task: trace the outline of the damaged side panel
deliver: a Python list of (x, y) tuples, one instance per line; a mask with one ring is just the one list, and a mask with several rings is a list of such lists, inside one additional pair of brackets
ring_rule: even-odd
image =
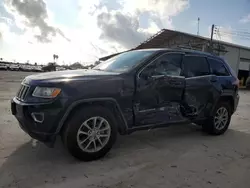
[(135, 126), (142, 126), (154, 124), (161, 124), (176, 123), (190, 120), (192, 121), (206, 117), (208, 113), (212, 110), (215, 98), (217, 98), (219, 94), (212, 85), (217, 81), (215, 77), (211, 75), (208, 63), (205, 57), (190, 55), (185, 55), (176, 53), (178, 54), (165, 54), (149, 65), (143, 70), (140, 76), (136, 78), (136, 90), (134, 98), (134, 106), (133, 108), (135, 120)]
[(164, 77), (152, 78), (146, 80), (142, 79), (138, 80), (138, 84), (137, 91), (135, 97), (135, 103), (134, 107), (135, 117), (135, 125), (137, 126), (153, 124), (166, 124), (172, 122), (184, 121), (184, 119), (181, 113), (180, 106), (182, 102), (183, 94), (185, 86), (185, 78), (180, 76), (162, 76)]
[(205, 76), (203, 76), (188, 78), (186, 78), (186, 85), (183, 96), (183, 102), (181, 108), (182, 115), (190, 119), (197, 118), (202, 118), (206, 116), (208, 111), (211, 111), (213, 106), (208, 104), (213, 104), (214, 102), (214, 95), (215, 95), (213, 87), (211, 83), (211, 80), (213, 76), (209, 75)]
[(208, 75), (204, 76), (190, 78), (178, 77), (167, 77), (155, 80), (152, 84), (147, 82), (144, 84), (140, 83), (140, 87), (138, 88), (135, 100), (134, 110), (135, 114), (135, 125), (137, 126), (155, 124), (164, 124), (182, 122), (186, 120), (194, 120), (198, 118), (204, 118), (211, 111), (213, 106), (209, 104), (214, 104), (214, 98), (219, 95), (219, 92), (214, 94), (214, 89), (211, 83), (212, 76)]

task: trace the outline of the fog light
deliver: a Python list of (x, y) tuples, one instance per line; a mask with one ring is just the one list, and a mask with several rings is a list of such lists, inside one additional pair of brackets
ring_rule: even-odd
[(38, 123), (42, 123), (44, 120), (44, 113), (40, 113), (34, 112), (32, 113), (31, 114), (31, 115), (34, 121)]

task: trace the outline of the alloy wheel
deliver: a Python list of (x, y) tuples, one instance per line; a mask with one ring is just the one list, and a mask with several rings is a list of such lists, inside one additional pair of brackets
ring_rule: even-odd
[(214, 124), (216, 129), (218, 130), (222, 130), (227, 124), (229, 118), (229, 114), (228, 110), (224, 107), (220, 107), (216, 112), (215, 116), (214, 117)]
[(111, 132), (111, 128), (109, 123), (105, 118), (98, 116), (94, 117), (92, 117), (83, 122), (82, 124), (78, 130), (77, 135), (77, 142), (82, 151), (90, 153), (97, 152), (101, 150), (108, 142), (110, 138)]

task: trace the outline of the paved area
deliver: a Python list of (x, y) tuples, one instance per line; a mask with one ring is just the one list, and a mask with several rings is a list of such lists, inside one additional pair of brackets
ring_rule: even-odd
[(14, 96), (23, 78), (30, 73), (16, 72), (0, 72), (0, 187), (41, 188), (39, 187), (82, 188), (157, 188), (184, 188), (188, 187), (197, 188), (215, 188), (219, 187), (224, 188), (250, 188), (250, 182), (250, 92), (246, 91), (240, 91), (240, 97), (241, 97), (238, 109), (234, 116), (229, 130), (225, 135), (214, 137), (202, 133), (199, 127), (192, 125), (182, 125), (174, 126), (162, 129), (138, 132), (128, 136), (119, 137), (117, 142), (109, 154), (101, 160), (92, 162), (80, 162), (71, 157), (63, 147), (59, 139), (54, 149), (48, 148), (42, 144), (31, 139), (19, 128), (17, 122), (12, 116), (10, 112), (10, 98)]

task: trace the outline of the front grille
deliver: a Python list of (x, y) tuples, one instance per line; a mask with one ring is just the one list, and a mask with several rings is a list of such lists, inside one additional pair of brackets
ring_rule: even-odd
[(29, 86), (25, 85), (21, 85), (21, 87), (17, 94), (17, 96), (16, 96), (18, 100), (24, 101), (26, 96), (27, 96), (29, 90)]

